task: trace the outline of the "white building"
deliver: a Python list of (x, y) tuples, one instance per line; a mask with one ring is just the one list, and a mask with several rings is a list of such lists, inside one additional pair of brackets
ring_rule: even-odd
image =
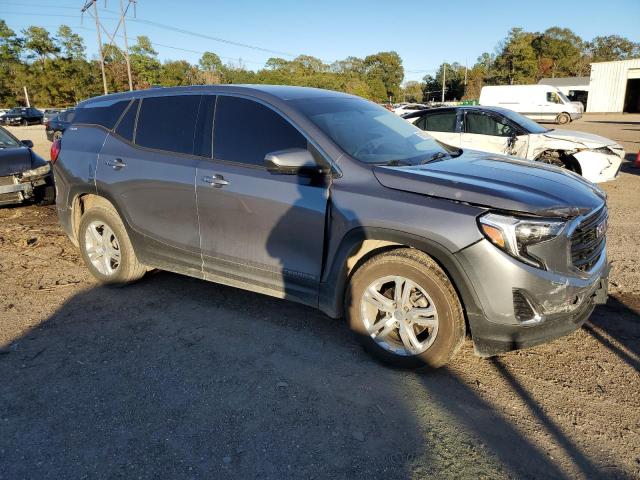
[(592, 63), (586, 112), (640, 113), (640, 59)]

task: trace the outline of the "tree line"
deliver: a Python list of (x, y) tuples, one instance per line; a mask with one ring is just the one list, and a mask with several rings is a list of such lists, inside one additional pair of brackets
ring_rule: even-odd
[[(241, 64), (224, 64), (215, 52), (205, 52), (196, 65), (183, 60), (160, 60), (148, 36), (139, 36), (129, 50), (133, 87), (139, 89), (160, 86), (229, 83), (287, 84), (316, 87), (352, 93), (378, 102), (440, 100), (443, 72), (446, 76), (445, 99), (478, 98), (481, 85), (532, 83), (545, 76), (589, 75), (590, 62), (640, 57), (640, 44), (615, 35), (595, 38), (587, 43), (569, 29), (554, 27), (542, 33), (530, 33), (514, 27), (492, 54), (484, 52), (470, 69), (458, 63), (443, 64), (435, 74), (426, 75), (421, 82), (403, 82), (405, 73), (401, 57), (394, 51), (380, 52), (361, 58), (351, 56), (328, 64), (317, 57), (302, 55), (290, 60), (276, 57), (270, 58), (262, 69), (253, 72)], [(40, 26), (31, 26), (16, 34), (4, 20), (0, 20), (0, 106), (9, 107), (26, 104), (22, 87), (27, 86), (32, 104), (42, 106), (71, 106), (80, 101), (103, 93), (99, 60), (88, 58), (82, 37), (63, 24), (54, 34)], [(115, 92), (128, 90), (128, 78), (124, 52), (116, 46), (104, 44), (103, 51), (108, 91)]]

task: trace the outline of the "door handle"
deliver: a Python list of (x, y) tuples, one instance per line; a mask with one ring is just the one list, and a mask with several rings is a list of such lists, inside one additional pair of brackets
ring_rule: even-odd
[(216, 175), (208, 176), (204, 176), (202, 179), (204, 182), (216, 188), (220, 188), (229, 184), (230, 183), (226, 180), (225, 180), (223, 176), (218, 174), (214, 174)]
[(114, 170), (118, 170), (122, 168), (126, 167), (126, 163), (121, 159), (119, 158), (114, 159), (116, 160), (106, 160), (104, 165), (111, 166)]

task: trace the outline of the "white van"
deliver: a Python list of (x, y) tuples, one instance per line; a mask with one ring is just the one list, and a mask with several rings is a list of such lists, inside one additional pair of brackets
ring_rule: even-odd
[(572, 102), (556, 87), (544, 85), (508, 85), (506, 86), (484, 86), (481, 91), (479, 102), (481, 106), (490, 106), (506, 108), (522, 114), (536, 121), (549, 121), (561, 124), (565, 124), (573, 120), (581, 118), (584, 110), (581, 102)]

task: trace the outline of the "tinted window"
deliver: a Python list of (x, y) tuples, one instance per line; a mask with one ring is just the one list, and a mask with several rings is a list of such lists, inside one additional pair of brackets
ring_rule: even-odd
[(74, 123), (100, 125), (108, 129), (112, 129), (130, 102), (130, 99), (117, 101), (111, 100), (97, 101), (76, 110), (76, 114), (74, 119)]
[(468, 133), (484, 135), (508, 137), (515, 133), (514, 129), (504, 121), (500, 121), (496, 118), (485, 114), (472, 112), (467, 112), (466, 117), (466, 132)]
[(115, 129), (115, 133), (129, 141), (133, 141), (135, 123), (138, 110), (139, 100), (135, 100), (129, 107)]
[(445, 132), (450, 132), (452, 133), (456, 131), (456, 111), (452, 111), (450, 112), (446, 112), (433, 114), (426, 117), (426, 131)]
[(182, 95), (175, 96), (143, 98), (139, 112), (135, 138), (136, 144), (144, 147), (193, 155), (195, 130), (201, 95)]
[(423, 130), (426, 130), (427, 121), (427, 117), (425, 116), (424, 116), (420, 118), (413, 124), (415, 125), (419, 128)]
[(292, 148), (307, 148), (306, 140), (292, 125), (276, 112), (254, 101), (235, 97), (219, 96), (217, 101), (215, 122), (214, 143), (215, 158), (223, 160), (238, 162), (255, 165), (263, 165), (265, 154), (275, 151)]

